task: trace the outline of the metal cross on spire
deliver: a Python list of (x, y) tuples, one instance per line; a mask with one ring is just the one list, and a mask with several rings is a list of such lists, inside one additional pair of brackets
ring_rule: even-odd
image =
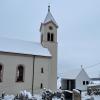
[(48, 12), (50, 12), (50, 8), (51, 0), (48, 0), (49, 4), (48, 2)]
[(48, 12), (50, 12), (50, 3), (48, 6)]

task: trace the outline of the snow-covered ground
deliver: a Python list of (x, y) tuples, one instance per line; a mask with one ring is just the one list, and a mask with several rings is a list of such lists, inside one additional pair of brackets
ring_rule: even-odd
[(14, 100), (14, 97), (16, 96), (12, 95), (7, 95), (3, 98), (5, 99), (0, 99), (1, 100)]
[[(26, 90), (19, 92), (25, 96), (27, 95), (28, 96), (28, 100), (29, 99), (35, 100), (33, 99), (34, 97), (35, 99), (36, 100), (42, 100), (42, 96), (39, 94), (34, 94), (34, 95), (33, 97), (29, 91), (28, 93)], [(4, 99), (1, 99), (0, 97), (0, 100), (14, 100), (15, 96), (13, 95), (6, 95), (5, 94)], [(55, 97), (51, 100), (62, 100)]]
[[(94, 100), (100, 100), (100, 95), (96, 96), (96, 95), (89, 96), (89, 94), (88, 96), (86, 92), (82, 92), (82, 100), (93, 100), (90, 98), (94, 98)], [(1, 100), (13, 100), (14, 99), (14, 95), (7, 95), (4, 97), (5, 98)], [(41, 100), (41, 95), (37, 94), (34, 95), (34, 96), (37, 100)], [(60, 99), (54, 98), (51, 100), (62, 100)], [(29, 92), (28, 94), (30, 95)]]
[[(82, 100), (100, 100), (100, 95), (90, 95), (92, 96), (87, 95), (87, 93), (86, 92), (82, 92)], [(92, 99), (93, 98), (95, 99)]]
[[(2, 100), (14, 100), (14, 98), (15, 96), (14, 95), (8, 95), (4, 97), (4, 99), (2, 99)], [(34, 96), (37, 100), (42, 100), (41, 96), (36, 94)], [(61, 100), (61, 99), (53, 98), (52, 100)], [(1, 100), (1, 99), (0, 100)]]
[[(86, 92), (82, 92), (81, 98), (82, 97), (82, 100), (92, 100), (92, 98), (95, 98), (93, 100), (100, 100), (100, 95), (91, 95), (91, 96), (88, 95), (87, 94)], [(13, 100), (15, 96), (14, 95), (7, 95), (4, 97), (4, 99), (2, 99), (2, 100)], [(28, 95), (29, 98), (32, 98), (32, 96), (30, 92), (27, 92), (27, 91), (21, 91), (22, 94), (24, 94), (24, 95)], [(34, 98), (36, 98), (37, 100), (42, 100), (42, 98), (40, 94), (34, 94)], [(61, 78), (58, 78), (58, 80), (57, 80), (57, 87), (59, 89), (61, 85)], [(61, 100), (61, 99), (53, 98), (52, 100)], [(95, 84), (100, 84), (100, 80), (99, 83), (97, 82)], [(0, 100), (1, 100), (1, 99)]]

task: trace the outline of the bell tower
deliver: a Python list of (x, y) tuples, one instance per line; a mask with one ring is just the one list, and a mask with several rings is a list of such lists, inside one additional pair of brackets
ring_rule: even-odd
[(49, 86), (51, 90), (55, 91), (57, 88), (57, 45), (58, 47), (57, 38), (57, 30), (58, 26), (55, 20), (52, 15), (50, 10), (50, 6), (48, 6), (48, 12), (46, 17), (43, 23), (42, 22), (40, 27), (41, 37), (41, 45), (42, 43), (43, 47), (48, 48), (48, 49), (50, 52), (52, 56), (51, 59), (51, 67), (49, 73), (50, 73), (49, 76), (50, 80), (49, 78), (50, 81), (49, 84), (50, 82)]

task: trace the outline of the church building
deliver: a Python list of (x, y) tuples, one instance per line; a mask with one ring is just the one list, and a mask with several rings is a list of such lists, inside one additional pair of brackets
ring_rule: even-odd
[(25, 90), (29, 91), (33, 93), (38, 93), (44, 88), (50, 89), (54, 92), (57, 88), (57, 44), (58, 46), (57, 39), (57, 30), (58, 26), (50, 11), (50, 6), (48, 6), (48, 12), (46, 17), (43, 23), (41, 23), (40, 29), (41, 37), (41, 41), (40, 43), (36, 43), (27, 41), (19, 40), (14, 39), (0, 38), (0, 96), (3, 91), (4, 91), (8, 94), (16, 94), (20, 92), (21, 91)]

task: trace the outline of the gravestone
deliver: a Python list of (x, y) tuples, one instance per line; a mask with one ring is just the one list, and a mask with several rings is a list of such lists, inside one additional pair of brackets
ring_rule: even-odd
[(81, 100), (81, 92), (79, 90), (75, 89), (73, 89), (73, 100)]

